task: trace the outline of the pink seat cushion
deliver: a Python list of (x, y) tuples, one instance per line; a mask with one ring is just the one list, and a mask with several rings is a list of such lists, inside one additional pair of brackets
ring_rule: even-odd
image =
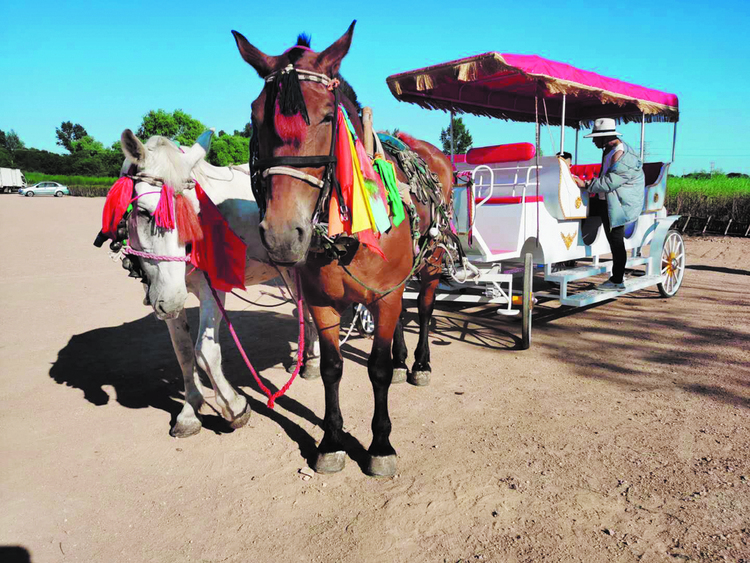
[(575, 175), (584, 180), (589, 180), (599, 176), (601, 168), (601, 164), (580, 164), (571, 166), (571, 173)]
[(466, 155), (466, 162), (475, 165), (493, 163), (498, 163), (524, 161), (534, 158), (535, 154), (535, 146), (530, 143), (515, 143), (511, 144), (498, 145), (485, 147), (473, 148), (468, 151)]
[[(497, 197), (492, 197), (485, 202), (485, 205), (496, 205), (519, 204), (523, 202), (522, 196), (495, 196)], [(545, 198), (541, 195), (539, 196), (526, 196), (525, 201), (527, 203), (543, 202)], [(484, 198), (477, 197), (475, 200), (476, 203), (481, 203)]]

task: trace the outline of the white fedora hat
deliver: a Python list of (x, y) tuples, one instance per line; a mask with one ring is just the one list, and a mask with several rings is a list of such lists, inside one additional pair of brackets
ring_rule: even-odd
[(592, 132), (589, 134), (584, 136), (584, 138), (598, 137), (603, 136), (615, 136), (620, 137), (623, 135), (616, 130), (616, 123), (614, 119), (610, 118), (600, 118), (595, 120)]

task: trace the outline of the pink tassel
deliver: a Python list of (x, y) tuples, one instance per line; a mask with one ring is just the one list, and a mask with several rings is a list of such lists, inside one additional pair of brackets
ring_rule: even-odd
[(157, 226), (166, 229), (175, 229), (174, 189), (173, 188), (164, 183), (161, 193), (160, 198), (154, 213), (154, 218)]

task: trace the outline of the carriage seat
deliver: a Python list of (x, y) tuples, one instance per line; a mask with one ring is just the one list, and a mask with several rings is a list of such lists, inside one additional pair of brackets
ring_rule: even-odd
[(601, 169), (601, 164), (580, 164), (570, 166), (570, 170), (572, 174), (584, 180), (589, 180), (599, 176)]
[(473, 148), (466, 153), (466, 163), (474, 165), (503, 163), (525, 161), (531, 160), (536, 154), (535, 146), (530, 143), (514, 143), (507, 144)]

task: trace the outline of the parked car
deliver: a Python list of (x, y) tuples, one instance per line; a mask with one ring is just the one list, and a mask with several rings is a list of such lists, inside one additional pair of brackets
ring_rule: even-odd
[(23, 196), (32, 197), (36, 195), (53, 195), (56, 197), (61, 197), (64, 195), (71, 195), (68, 187), (59, 183), (50, 181), (46, 181), (44, 182), (40, 182), (27, 188), (23, 188), (19, 189), (18, 194)]

